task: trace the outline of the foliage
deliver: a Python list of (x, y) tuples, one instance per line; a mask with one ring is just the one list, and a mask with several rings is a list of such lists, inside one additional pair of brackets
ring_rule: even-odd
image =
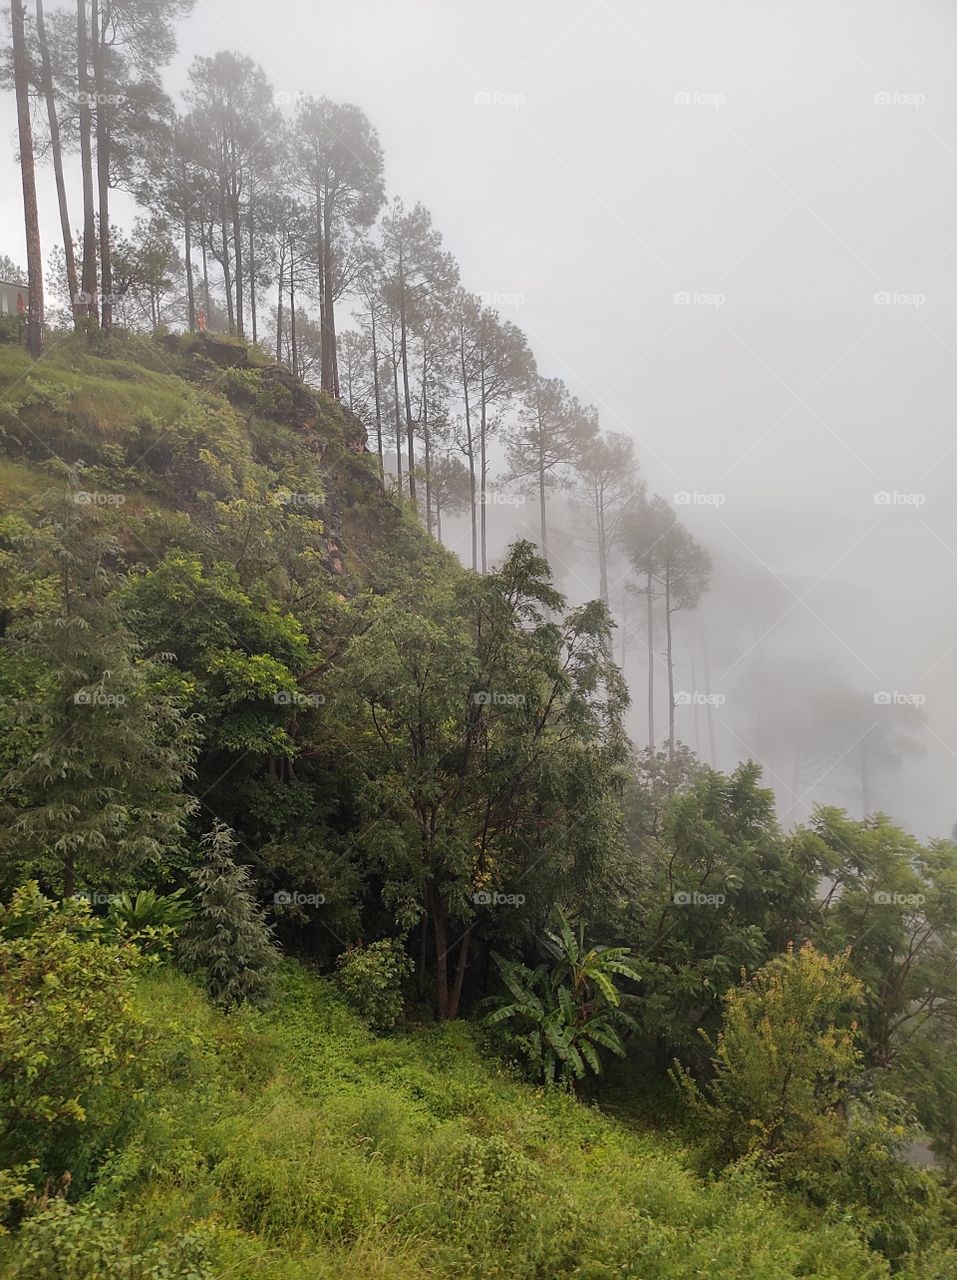
[(0, 782), (3, 798), (15, 811), (3, 843), (14, 863), (72, 894), (78, 878), (94, 879), (111, 870), (126, 875), (159, 862), (183, 830), (183, 820), (195, 804), (180, 790), (194, 759), (195, 725), (160, 684), (160, 662), (141, 662), (139, 647), (124, 625), (116, 600), (118, 546), (91, 497), (73, 475), (67, 488), (48, 491), (40, 500), (37, 525), (26, 538), (26, 570), (34, 581), (32, 598), (6, 637), (10, 661), (28, 687), (18, 702), (17, 723), (31, 748), (10, 767)]
[(28, 1155), (39, 1160), (45, 1172), (60, 1158), (62, 1171), (68, 1158), (63, 1145), (88, 1118), (88, 1109), (104, 1083), (131, 1065), (140, 1037), (133, 1011), (133, 979), (142, 962), (136, 949), (127, 944), (107, 939), (84, 903), (66, 900), (61, 906), (42, 896), (34, 881), (17, 890), (0, 914), (0, 1166)]
[(401, 1018), (403, 1010), (402, 984), (412, 973), (413, 965), (399, 940), (381, 939), (368, 945), (349, 948), (340, 955), (337, 961), (339, 987), (352, 1008), (374, 1030), (381, 1033), (391, 1030)]
[(786, 1173), (820, 1167), (838, 1156), (845, 1128), (843, 1113), (849, 1084), (860, 1069), (861, 1057), (851, 1016), (861, 997), (862, 985), (847, 972), (847, 957), (830, 958), (807, 946), (769, 961), (747, 984), (730, 989), (725, 998), (723, 1026), (712, 1046), (711, 1078), (700, 1086), (688, 1070), (676, 1065), (673, 1075), (699, 1125), (705, 1141), (718, 1158), (728, 1161), (758, 1154)]
[(19, 1234), (15, 1274), (18, 1280), (47, 1280), (54, 1275), (60, 1280), (205, 1280), (212, 1277), (204, 1233), (197, 1231), (187, 1232), (174, 1241), (155, 1243), (142, 1251), (131, 1252), (126, 1241), (124, 1226), (116, 1216), (87, 1203), (74, 1206), (59, 1198), (25, 1221)]
[(627, 948), (585, 947), (583, 923), (576, 933), (564, 911), (556, 907), (554, 929), (545, 929), (544, 945), (552, 959), (533, 970), (497, 955), (493, 957), (510, 995), (491, 999), (495, 1007), (484, 1019), (489, 1027), (514, 1018), (527, 1032), (523, 1040), (532, 1067), (549, 1085), (559, 1079), (581, 1079), (589, 1069), (597, 1075), (601, 1072), (601, 1050), (607, 1050), (623, 1058), (625, 1050), (618, 1026), (634, 1027), (634, 1021), (620, 1008), (621, 996), (614, 979), (639, 977)]
[(236, 865), (231, 856), (237, 845), (236, 837), (218, 820), (202, 840), (203, 862), (192, 873), (197, 889), (193, 915), (184, 928), (178, 952), (185, 968), (201, 976), (211, 999), (227, 1009), (244, 1003), (261, 1004), (267, 999), (277, 956), (271, 930), (255, 900), (249, 868)]
[[(752, 1171), (736, 1170), (704, 1180), (689, 1170), (683, 1149), (662, 1132), (641, 1132), (559, 1092), (520, 1084), (482, 1053), (478, 1037), (462, 1022), (376, 1040), (340, 1002), (333, 984), (289, 963), (282, 968), (278, 997), (267, 1014), (225, 1018), (174, 970), (156, 969), (145, 977), (140, 1002), (156, 1047), (136, 1126), (104, 1172), (94, 1201), (111, 1215), (134, 1259), (149, 1247), (201, 1233), (213, 1275), (239, 1280), (338, 1280), (346, 1276), (417, 1280), (441, 1274), (469, 1280), (570, 1280), (616, 1276), (637, 1280), (798, 1280), (890, 1280), (888, 1263), (864, 1244), (854, 1226), (781, 1194)], [(945, 1238), (901, 1265), (900, 1280), (946, 1280)], [(16, 1275), (21, 1241), (14, 1235), (0, 1242), (0, 1268)]]

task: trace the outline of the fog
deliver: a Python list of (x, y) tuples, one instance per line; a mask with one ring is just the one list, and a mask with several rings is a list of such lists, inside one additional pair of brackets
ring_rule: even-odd
[[(543, 374), (562, 377), (581, 399), (598, 407), (603, 428), (633, 437), (648, 491), (662, 494), (713, 558), (714, 576), (700, 607), (677, 621), (678, 736), (723, 769), (748, 756), (761, 761), (787, 824), (805, 818), (815, 802), (885, 810), (919, 836), (948, 834), (957, 817), (952, 781), (957, 751), (957, 507), (955, 503), (957, 350), (957, 11), (942, 3), (631, 3), (504, 0), (433, 2), (202, 0), (182, 28), (167, 87), (178, 97), (192, 56), (230, 48), (260, 62), (284, 103), (304, 91), (358, 104), (380, 132), (389, 192), (426, 205), (461, 268), (462, 282), (524, 328)], [(576, 535), (579, 515), (560, 492), (552, 498), (553, 564), (560, 585), (576, 602), (598, 594), (594, 558)], [(23, 258), (23, 215), (14, 154), (15, 108), (9, 94), (0, 107), (8, 146), (0, 206), (0, 252)], [(639, 598), (628, 605), (624, 666), (635, 696), (628, 723), (638, 746), (646, 742), (646, 651)], [(496, 507), (490, 527), (494, 556), (516, 535), (536, 536), (537, 511), (533, 501)], [(40, 168), (44, 245), (58, 236), (49, 170)], [(621, 622), (628, 567), (623, 558), (611, 566), (610, 601)], [(445, 539), (468, 557), (468, 522), (450, 518)], [(658, 673), (657, 737), (668, 729), (663, 668)]]

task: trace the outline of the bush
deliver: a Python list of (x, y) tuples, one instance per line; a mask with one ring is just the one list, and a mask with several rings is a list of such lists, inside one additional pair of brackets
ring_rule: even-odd
[(348, 1002), (359, 1016), (375, 1031), (384, 1032), (392, 1029), (402, 1017), (404, 1004), (402, 990), (403, 983), (413, 970), (413, 964), (398, 940), (382, 939), (367, 946), (350, 948), (338, 957), (338, 985)]
[(793, 949), (760, 968), (751, 981), (726, 993), (723, 1028), (712, 1047), (712, 1078), (703, 1088), (677, 1062), (672, 1074), (699, 1125), (704, 1147), (720, 1163), (757, 1155), (781, 1173), (828, 1167), (841, 1152), (848, 1082), (859, 1072), (861, 1057), (855, 1043), (857, 1025), (849, 1022), (849, 1010), (860, 1001), (863, 985), (846, 972), (847, 957), (829, 958), (807, 945), (798, 952)]
[(206, 1242), (200, 1231), (185, 1232), (174, 1242), (157, 1242), (142, 1252), (129, 1252), (119, 1219), (89, 1203), (73, 1207), (60, 1198), (25, 1222), (18, 1236), (10, 1274), (18, 1280), (140, 1280), (204, 1280), (212, 1275)]
[(180, 946), (180, 955), (185, 969), (201, 975), (211, 1000), (225, 1008), (235, 1007), (245, 1003), (262, 1005), (268, 997), (278, 958), (272, 932), (255, 900), (250, 872), (246, 867), (237, 866), (230, 856), (238, 843), (229, 828), (217, 821), (212, 830), (202, 839), (206, 862), (192, 874), (198, 886), (194, 914), (184, 930)]
[(132, 1003), (135, 975), (143, 959), (134, 947), (103, 937), (102, 928), (82, 902), (69, 901), (61, 905), (44, 898), (34, 881), (17, 890), (8, 906), (0, 908), (0, 1166), (28, 1157), (37, 1159), (45, 1173), (55, 1144), (85, 1121), (88, 1101), (92, 1093), (134, 1060), (141, 1038)]

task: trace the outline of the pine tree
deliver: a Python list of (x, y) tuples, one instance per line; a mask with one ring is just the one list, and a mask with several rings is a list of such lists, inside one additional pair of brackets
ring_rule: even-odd
[(185, 929), (180, 946), (181, 961), (188, 970), (202, 975), (209, 997), (219, 1005), (230, 1008), (246, 1003), (261, 1004), (268, 997), (271, 979), (277, 964), (277, 952), (271, 929), (255, 900), (252, 877), (248, 867), (238, 866), (232, 858), (238, 842), (229, 827), (217, 820), (203, 839), (204, 861), (192, 874), (198, 888), (193, 918)]

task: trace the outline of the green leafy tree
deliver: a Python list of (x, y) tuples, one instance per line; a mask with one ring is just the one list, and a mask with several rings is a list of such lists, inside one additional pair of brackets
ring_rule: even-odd
[(622, 1058), (626, 1050), (618, 1027), (634, 1027), (634, 1021), (621, 1007), (621, 996), (615, 980), (621, 978), (637, 979), (639, 975), (626, 947), (606, 948), (585, 945), (583, 923), (576, 932), (563, 909), (555, 908), (553, 928), (545, 930), (544, 943), (550, 959), (533, 970), (496, 954), (494, 958), (509, 995), (491, 998), (494, 1009), (485, 1019), (488, 1026), (515, 1020), (524, 1031), (523, 1043), (534, 1070), (549, 1084), (558, 1079), (581, 1079), (589, 1068), (595, 1075), (602, 1073), (601, 1052), (607, 1050)]
[(7, 771), (0, 783), (7, 816), (4, 847), (13, 864), (37, 873), (68, 895), (74, 892), (78, 876), (100, 881), (106, 874), (129, 877), (160, 861), (179, 838), (192, 803), (182, 789), (195, 757), (196, 723), (184, 714), (177, 693), (164, 684), (163, 662), (144, 660), (142, 647), (129, 632), (118, 600), (119, 548), (94, 499), (74, 482), (41, 498), (38, 519), (19, 547), (36, 582), (31, 600), (20, 595), (2, 659), (30, 675), (29, 688), (17, 705), (17, 724), (29, 746)]
[(211, 999), (227, 1009), (244, 1003), (261, 1004), (268, 998), (277, 961), (277, 953), (271, 929), (256, 901), (249, 869), (235, 864), (232, 855), (238, 845), (234, 834), (218, 820), (202, 840), (203, 862), (192, 874), (197, 887), (193, 916), (183, 931), (179, 948), (181, 961), (187, 970), (201, 975)]
[(847, 956), (827, 957), (808, 945), (773, 959), (742, 986), (731, 988), (725, 996), (723, 1026), (712, 1046), (711, 1078), (700, 1086), (690, 1072), (676, 1064), (672, 1074), (694, 1116), (706, 1146), (723, 1162), (757, 1154), (783, 1173), (823, 1167), (840, 1155), (845, 1130), (848, 1087), (863, 1065), (853, 1018), (863, 994), (863, 985), (848, 972)]
[(68, 900), (60, 905), (42, 896), (35, 881), (26, 883), (0, 911), (0, 1167), (21, 1160), (27, 1152), (37, 1160), (43, 1173), (60, 1174), (76, 1156), (77, 1129), (85, 1123), (90, 1098), (108, 1078), (116, 1076), (132, 1063), (140, 1039), (133, 1004), (134, 978), (143, 960), (133, 946), (107, 938), (85, 903)]
[(641, 1001), (643, 1023), (657, 1038), (658, 1065), (662, 1070), (673, 1053), (695, 1057), (700, 1043), (696, 1028), (716, 1025), (721, 1000), (743, 969), (752, 972), (799, 934), (813, 901), (820, 863), (810, 854), (786, 841), (775, 818), (773, 793), (760, 786), (760, 767), (748, 762), (728, 776), (706, 769), (668, 802), (658, 838), (637, 837), (639, 851), (631, 883), (631, 933), (645, 962)]
[(403, 1010), (403, 984), (415, 968), (399, 940), (381, 939), (366, 946), (350, 947), (339, 956), (337, 962), (337, 982), (348, 1002), (373, 1030), (382, 1033), (391, 1030), (401, 1018)]
[(473, 936), (500, 927), (482, 903), (520, 883), (529, 913), (541, 918), (559, 894), (601, 896), (603, 865), (621, 836), (617, 791), (624, 744), (619, 721), (624, 694), (617, 671), (606, 658), (607, 613), (599, 603), (572, 610), (560, 625), (546, 620), (565, 603), (548, 580), (548, 568), (529, 543), (518, 543), (498, 572), (483, 580), (421, 576), (394, 597), (363, 602), (358, 635), (342, 663), (329, 670), (337, 692), (354, 691), (356, 699), (336, 725), (344, 747), (360, 752), (362, 820), (355, 837), (382, 877), (385, 899), (403, 928), (429, 928), (434, 946), (437, 1006), (441, 1017), (456, 1016)]

